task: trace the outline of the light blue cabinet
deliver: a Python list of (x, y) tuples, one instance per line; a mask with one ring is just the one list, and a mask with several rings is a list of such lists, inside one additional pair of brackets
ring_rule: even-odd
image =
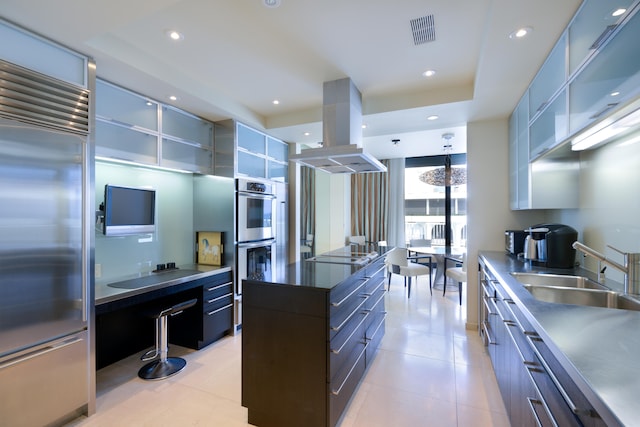
[(637, 97), (640, 93), (640, 13), (636, 13), (590, 60), (570, 84), (570, 133), (574, 134), (592, 123), (605, 117), (619, 106)]
[(88, 58), (51, 41), (24, 30), (0, 18), (0, 58), (15, 64), (81, 87), (88, 88)]
[(593, 52), (599, 48), (603, 42), (605, 42), (620, 21), (624, 18), (624, 14), (616, 16), (616, 11), (620, 9), (628, 9), (635, 0), (617, 0), (615, 3), (610, 0), (589, 0), (584, 2), (580, 9), (572, 21), (568, 29), (569, 53), (569, 75), (573, 74)]
[(567, 99), (566, 88), (554, 99), (530, 125), (529, 130), (529, 161), (534, 160), (559, 144), (568, 136)]
[(207, 121), (173, 107), (160, 104), (146, 97), (105, 81), (98, 80), (96, 90), (96, 155), (101, 157), (129, 161), (146, 165), (157, 166), (206, 174), (213, 174), (213, 123)]
[(532, 119), (549, 105), (551, 99), (557, 91), (561, 89), (566, 80), (567, 75), (566, 70), (566, 43), (567, 39), (565, 33), (560, 38), (554, 47), (529, 87), (529, 118)]
[(233, 120), (226, 120), (215, 123), (215, 162), (214, 167), (216, 175), (232, 177), (247, 177), (267, 179), (282, 182), (287, 182), (288, 176), (288, 144), (284, 142), (269, 136), (264, 133)]

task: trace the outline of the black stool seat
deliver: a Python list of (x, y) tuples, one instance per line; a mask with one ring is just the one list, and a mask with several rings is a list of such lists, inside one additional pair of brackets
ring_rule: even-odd
[(173, 305), (170, 307), (162, 307), (152, 310), (148, 313), (149, 317), (154, 318), (156, 325), (156, 341), (155, 348), (143, 354), (140, 358), (144, 361), (155, 359), (159, 354), (160, 358), (145, 365), (139, 370), (138, 375), (140, 378), (150, 380), (158, 380), (163, 379), (175, 374), (183, 369), (186, 365), (186, 361), (178, 357), (167, 357), (168, 351), (168, 337), (167, 339), (168, 326), (167, 317), (177, 315), (183, 311), (193, 306), (198, 302), (196, 298)]

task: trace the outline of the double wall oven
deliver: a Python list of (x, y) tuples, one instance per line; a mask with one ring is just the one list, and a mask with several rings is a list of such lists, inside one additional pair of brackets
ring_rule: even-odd
[(238, 238), (237, 249), (237, 264), (238, 286), (237, 293), (242, 295), (242, 280), (247, 278), (272, 281), (275, 264), (276, 231), (275, 206), (276, 196), (273, 184), (254, 180), (237, 179), (237, 234)]

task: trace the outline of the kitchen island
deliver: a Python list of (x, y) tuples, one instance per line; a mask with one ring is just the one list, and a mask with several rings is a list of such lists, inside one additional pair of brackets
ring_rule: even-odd
[[(384, 333), (385, 323), (385, 277), (384, 258), (387, 248), (374, 248), (377, 253), (365, 263), (351, 264), (339, 259), (334, 263), (328, 262), (302, 261), (291, 264), (272, 281), (243, 280), (242, 370), (242, 405), (248, 408), (248, 422), (261, 427), (312, 426), (336, 426), (367, 368), (371, 363)], [(346, 253), (351, 250), (370, 253), (372, 248), (354, 246), (345, 248)]]
[[(483, 295), (485, 319), (481, 319), (483, 333), (490, 355), (509, 344), (509, 336), (514, 337), (520, 351), (518, 357), (527, 359), (516, 364), (516, 368), (531, 372), (531, 378), (539, 388), (541, 377), (549, 388), (536, 390), (540, 395), (529, 402), (532, 412), (535, 405), (540, 407), (534, 411), (545, 416), (544, 411), (560, 421), (558, 425), (620, 426), (625, 425), (637, 425), (640, 418), (636, 396), (640, 395), (640, 366), (637, 361), (640, 356), (640, 311), (548, 302), (536, 298), (511, 273), (549, 273), (582, 276), (597, 282), (597, 275), (581, 268), (557, 270), (533, 266), (500, 252), (480, 252), (481, 279), (480, 288)], [(506, 404), (509, 397), (501, 383), (501, 366), (493, 366)], [(622, 292), (622, 284), (609, 280), (599, 282), (614, 291)], [(513, 387), (516, 376), (511, 366), (511, 373), (505, 383)], [(508, 334), (501, 337), (499, 331), (503, 322)], [(519, 336), (525, 335), (524, 346), (518, 345)], [(531, 384), (527, 375), (521, 385)], [(511, 409), (516, 403), (511, 392)], [(547, 400), (546, 408), (536, 404)], [(512, 316), (501, 323), (502, 316)], [(524, 422), (518, 425), (530, 425)], [(527, 355), (526, 350), (533, 350)]]

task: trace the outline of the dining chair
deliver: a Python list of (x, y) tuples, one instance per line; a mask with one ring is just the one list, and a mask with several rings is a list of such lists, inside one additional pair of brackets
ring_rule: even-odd
[[(385, 265), (387, 266), (388, 278), (388, 289), (389, 291), (392, 273), (404, 276), (405, 287), (407, 287), (407, 297), (410, 298), (411, 286), (411, 281), (412, 277), (416, 277), (416, 283), (418, 276), (429, 275), (429, 282), (430, 292), (432, 295), (432, 280), (430, 264), (431, 264), (431, 255), (424, 255), (408, 256), (408, 251), (404, 248), (393, 248), (387, 255), (385, 259)], [(427, 259), (428, 266), (417, 262), (422, 259)]]
[(365, 236), (363, 235), (361, 236), (349, 236), (349, 243), (351, 244), (355, 244), (364, 245), (366, 242)]
[(410, 247), (427, 247), (431, 246), (431, 240), (429, 239), (410, 239), (409, 244)]
[[(459, 303), (461, 306), (462, 298), (462, 282), (466, 283), (467, 281), (466, 253), (464, 253), (461, 260), (457, 258), (450, 256), (445, 256), (444, 264), (445, 276), (443, 290), (443, 296), (445, 296), (447, 285), (447, 278), (450, 278), (458, 283), (459, 299)], [(447, 268), (447, 262), (452, 262), (454, 266)]]
[(305, 254), (305, 257), (312, 254), (313, 242), (314, 235), (312, 234), (307, 234), (307, 238), (303, 241), (301, 246), (300, 247), (300, 253)]

